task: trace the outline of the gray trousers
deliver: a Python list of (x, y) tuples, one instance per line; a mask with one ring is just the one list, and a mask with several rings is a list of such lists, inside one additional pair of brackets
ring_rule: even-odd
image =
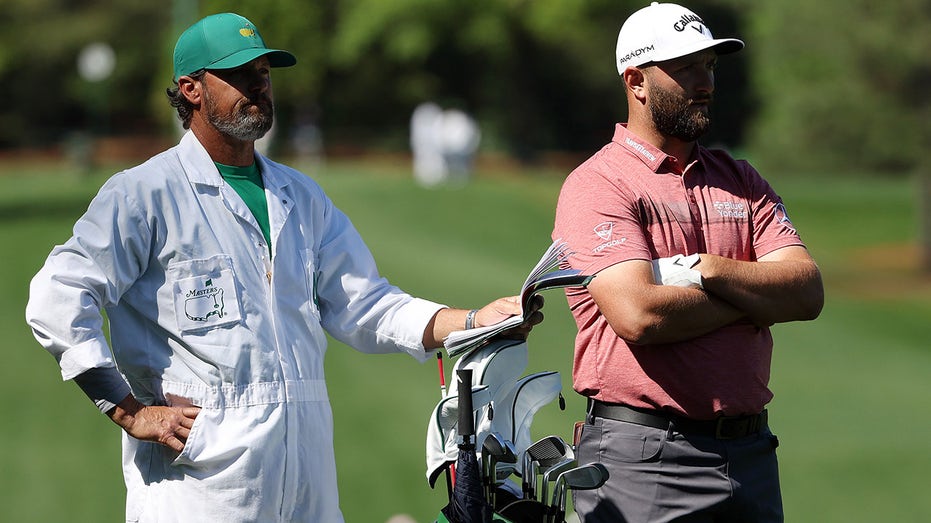
[(712, 437), (681, 434), (671, 429), (660, 429), (595, 417), (593, 422), (584, 425), (576, 453), (579, 464), (601, 462), (610, 472), (610, 480), (598, 490), (573, 492), (574, 508), (584, 523), (608, 522), (613, 523), (667, 522), (698, 523), (725, 522), (784, 522), (775, 449), (779, 443), (768, 428), (758, 434), (731, 440), (719, 440)]

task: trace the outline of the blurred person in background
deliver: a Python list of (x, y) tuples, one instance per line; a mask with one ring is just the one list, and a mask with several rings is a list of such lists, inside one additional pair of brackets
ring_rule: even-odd
[(709, 127), (717, 56), (741, 50), (745, 43), (736, 39), (716, 39), (699, 16), (680, 5), (654, 3), (632, 14), (619, 30), (615, 64), (626, 88), (628, 123), (616, 125), (613, 140), (569, 175), (558, 199), (553, 237), (565, 239), (573, 252), (571, 267), (596, 276), (586, 289), (567, 289), (569, 304), (578, 326), (573, 366), (573, 388), (588, 399), (588, 411), (576, 452), (580, 463), (600, 462), (608, 468), (611, 478), (600, 490), (575, 492), (575, 507), (584, 522), (775, 522), (784, 520), (776, 455), (777, 440), (769, 427), (767, 410), (773, 341), (770, 328), (775, 323), (815, 319), (824, 304), (820, 272), (799, 236), (780, 197), (747, 161), (734, 160), (726, 151), (707, 149), (697, 142)]
[[(343, 521), (338, 500), (332, 417), (323, 375), (327, 334), (365, 353), (407, 353), (422, 361), (453, 330), (496, 323), (522, 311), (516, 298), (501, 298), (477, 310), (454, 309), (409, 295), (380, 276), (371, 254), (352, 224), (311, 179), (256, 152), (254, 143), (271, 128), (274, 113), (270, 68), (294, 66), (296, 59), (290, 52), (267, 48), (256, 27), (240, 15), (225, 13), (202, 18), (180, 36), (174, 51), (174, 87), (167, 92), (187, 132), (176, 146), (135, 167), (113, 176), (100, 190), (64, 245), (56, 246), (32, 282), (25, 316), (37, 339), (58, 361), (64, 380), (73, 379), (107, 416), (123, 429), (123, 470), (127, 490), (126, 521)], [(543, 316), (539, 313), (509, 334), (523, 337)], [(109, 319), (110, 344), (105, 337), (102, 313)]]
[(412, 115), (410, 139), (415, 180), (424, 187), (433, 187), (445, 184), (461, 186), (468, 182), (472, 172), (476, 153), (481, 142), (481, 132), (475, 119), (462, 110), (453, 108), (444, 110), (434, 102), (424, 102), (416, 107)]

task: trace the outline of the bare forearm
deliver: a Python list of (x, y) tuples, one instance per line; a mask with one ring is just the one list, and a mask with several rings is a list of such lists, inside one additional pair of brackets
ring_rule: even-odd
[(654, 296), (641, 304), (637, 311), (631, 311), (621, 315), (626, 317), (620, 329), (612, 324), (616, 332), (627, 341), (636, 344), (658, 344), (675, 342), (698, 337), (735, 322), (744, 317), (743, 313), (728, 303), (698, 289), (655, 286), (652, 292)]
[(758, 325), (770, 325), (783, 322), (814, 319), (819, 314), (823, 304), (823, 288), (820, 272), (814, 261), (809, 258), (800, 256), (751, 262), (738, 261), (717, 256), (703, 254), (697, 268), (701, 273), (705, 291), (724, 300), (743, 312)]
[[(473, 312), (465, 309), (442, 309), (437, 312), (425, 329), (423, 337), (423, 346), (427, 349), (439, 348), (443, 345), (443, 341), (451, 332), (467, 328), (488, 326), (497, 324), (512, 316), (520, 315), (525, 312), (530, 316), (520, 325), (502, 334), (526, 337), (533, 325), (540, 323), (543, 319), (542, 314), (539, 310), (543, 305), (542, 297), (537, 296), (533, 301), (528, 311), (522, 311), (520, 299), (517, 295), (498, 299)], [(466, 324), (471, 315), (468, 325)]]
[(744, 317), (743, 313), (728, 303), (700, 289), (654, 284), (650, 262), (633, 260), (604, 269), (589, 285), (588, 289), (602, 313), (616, 334), (627, 342), (638, 344), (652, 344), (676, 342), (697, 337), (732, 323)]
[(424, 332), (423, 345), (425, 349), (433, 349), (441, 347), (445, 338), (452, 332), (456, 330), (461, 330), (465, 328), (465, 320), (469, 310), (459, 309), (444, 308), (439, 310), (427, 326)]

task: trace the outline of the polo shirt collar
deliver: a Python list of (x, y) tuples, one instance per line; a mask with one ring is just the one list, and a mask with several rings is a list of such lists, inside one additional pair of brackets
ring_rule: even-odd
[[(671, 162), (673, 158), (661, 150), (645, 141), (635, 134), (629, 131), (626, 123), (617, 123), (613, 141), (628, 151), (634, 156), (638, 158), (653, 172), (658, 173), (663, 163), (668, 160)], [(696, 162), (698, 157), (691, 159), (686, 159), (688, 163), (679, 167), (683, 172), (688, 170), (691, 165)]]
[(627, 124), (618, 123), (616, 127), (613, 141), (632, 153), (636, 157), (640, 159), (647, 167), (654, 172), (658, 172), (659, 168), (668, 157), (668, 155), (659, 149), (643, 140), (639, 137), (627, 129)]

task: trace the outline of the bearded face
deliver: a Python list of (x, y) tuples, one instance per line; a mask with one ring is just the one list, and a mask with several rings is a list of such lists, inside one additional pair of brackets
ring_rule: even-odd
[(274, 106), (270, 97), (265, 94), (258, 94), (253, 98), (244, 98), (233, 106), (229, 111), (223, 110), (210, 94), (210, 90), (206, 89), (204, 93), (204, 104), (207, 121), (219, 131), (224, 134), (243, 141), (255, 141), (264, 136), (271, 129), (274, 119)]
[(709, 129), (711, 121), (707, 104), (711, 100), (703, 100), (707, 103), (698, 106), (692, 106), (692, 100), (677, 92), (654, 85), (649, 85), (648, 90), (649, 109), (654, 123), (660, 133), (689, 142), (695, 141)]

